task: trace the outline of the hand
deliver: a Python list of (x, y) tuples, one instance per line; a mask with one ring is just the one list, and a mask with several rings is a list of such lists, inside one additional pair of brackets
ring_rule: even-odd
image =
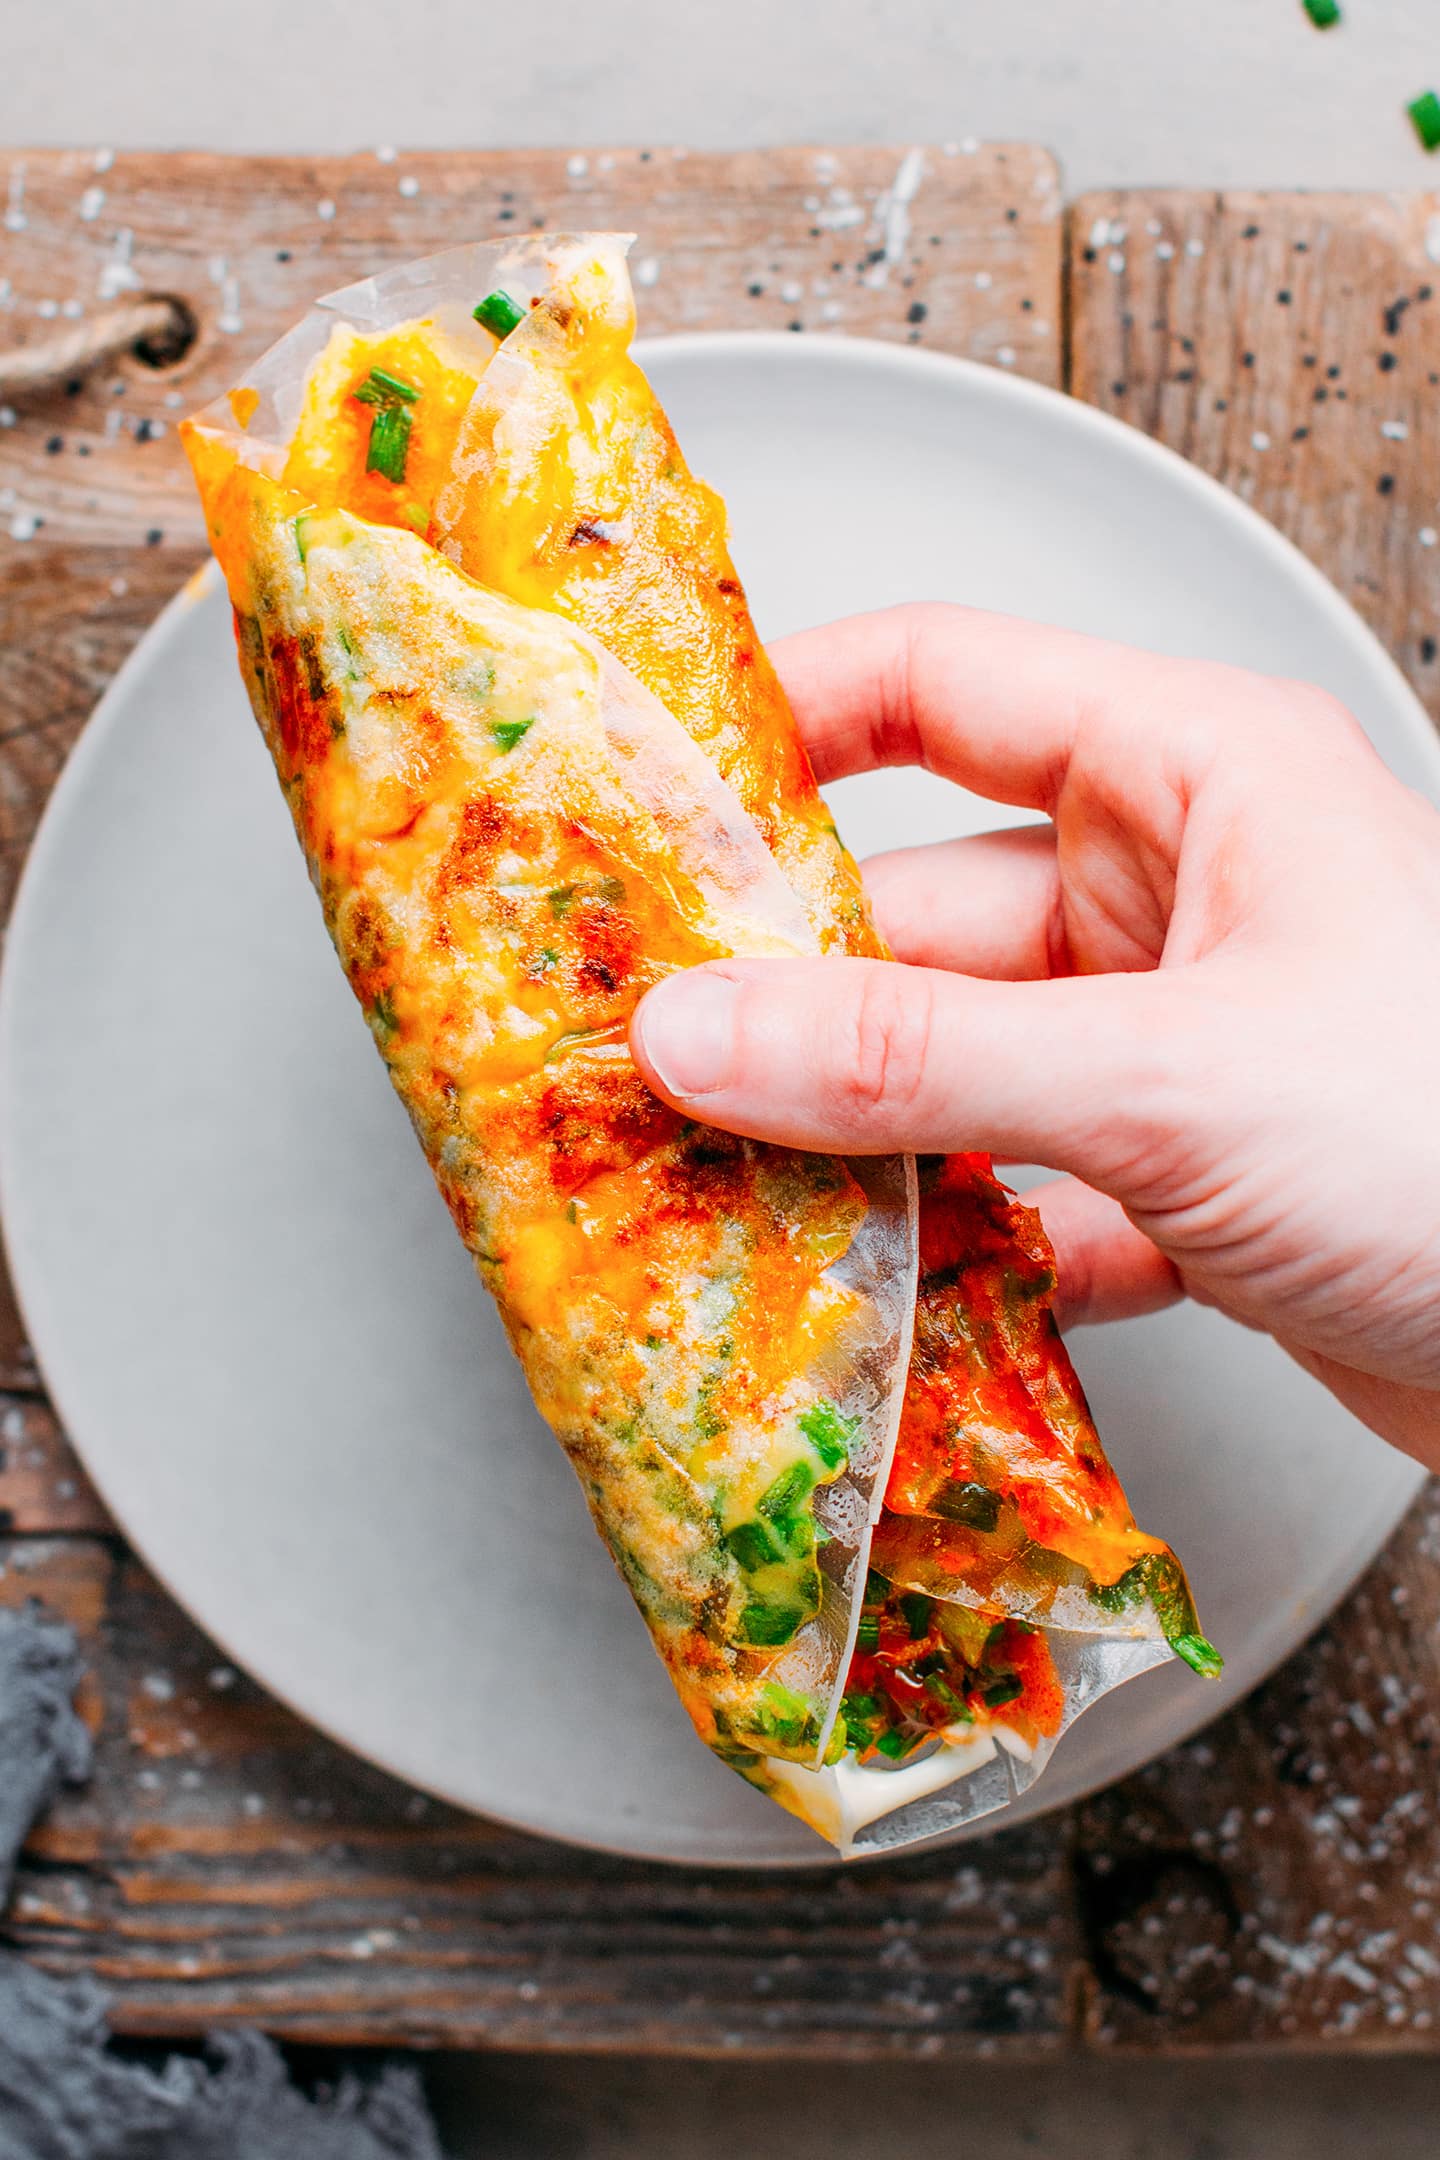
[(958, 608), (932, 605), (855, 619), (790, 640), (775, 652), (820, 781), (888, 764), (924, 764), (986, 797), (1041, 811), (1049, 824), (896, 852), (866, 866), (879, 923), (902, 965), (846, 959), (718, 962), (670, 979), (641, 1002), (630, 1037), (640, 1068), (658, 1095), (708, 1123), (799, 1147), (852, 1152), (985, 1150), (1072, 1174), (1032, 1197), (1055, 1241), (1062, 1319), (1112, 1319), (1190, 1296), (1268, 1332), (1376, 1431), (1440, 1468), (1440, 814), (1390, 775), (1346, 711), (1316, 689), (1203, 663), (1176, 661)]

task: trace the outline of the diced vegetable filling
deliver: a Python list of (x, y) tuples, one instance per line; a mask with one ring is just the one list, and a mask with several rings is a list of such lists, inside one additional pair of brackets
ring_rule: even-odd
[(896, 1588), (871, 1570), (841, 1712), (848, 1745), (861, 1763), (902, 1762), (947, 1733), (954, 1738), (993, 1723), (1003, 1711), (1003, 1723), (1030, 1744), (1057, 1733), (1064, 1702), (1044, 1634), (1023, 1623)]

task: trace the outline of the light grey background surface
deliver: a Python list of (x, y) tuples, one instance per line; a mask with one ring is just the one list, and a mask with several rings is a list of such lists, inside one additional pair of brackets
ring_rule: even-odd
[(503, 0), (247, 0), (243, 9), (190, 0), (4, 0), (0, 8), (0, 143), (302, 150), (672, 141), (712, 147), (788, 142), (1022, 137), (1044, 141), (1060, 154), (1071, 187), (1134, 182), (1405, 187), (1440, 183), (1403, 117), (1403, 104), (1440, 77), (1440, 0), (1346, 0), (1343, 28), (1317, 33), (1298, 0), (601, 0)]

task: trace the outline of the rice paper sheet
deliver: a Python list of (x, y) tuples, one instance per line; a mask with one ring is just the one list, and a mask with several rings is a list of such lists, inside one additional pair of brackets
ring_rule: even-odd
[[(722, 505), (690, 472), (628, 348), (634, 325), (622, 235), (545, 236), (457, 249), (330, 294), (185, 435), (236, 615), (241, 665), (340, 956), (452, 1214), (699, 1734), (724, 1759), (848, 1853), (904, 1846), (987, 1813), (1035, 1781), (1067, 1724), (1102, 1693), (1163, 1658), (1194, 1616), (1169, 1549), (1136, 1533), (1050, 1319), (1043, 1239), (973, 1157), (925, 1173), (899, 1157), (847, 1162), (744, 1142), (675, 1117), (643, 1089), (626, 1048), (633, 1004), (664, 973), (715, 956), (882, 952), (856, 872), (819, 797), (728, 558)], [(1016, 1325), (971, 1325), (997, 1283), (1025, 1279)]]

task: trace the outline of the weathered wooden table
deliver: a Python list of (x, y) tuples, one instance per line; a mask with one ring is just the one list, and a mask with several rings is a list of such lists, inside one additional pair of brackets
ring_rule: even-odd
[[(632, 1865), (538, 1842), (446, 1810), (348, 1758), (227, 1667), (124, 1547), (67, 1450), (11, 1312), (0, 1326), (0, 1599), (41, 1598), (75, 1622), (92, 1658), (84, 1705), (98, 1735), (96, 1774), (34, 1833), (4, 1933), (52, 1969), (98, 1974), (122, 2031), (183, 2033), (246, 2018), (293, 2038), (567, 2048), (851, 2055), (1266, 2046), (1427, 2048), (1440, 2044), (1440, 1823), (1435, 1802), (1440, 1669), (1440, 1506), (1428, 1499), (1333, 1622), (1244, 1706), (1200, 1739), (1085, 1806), (936, 1859), (759, 1878)], [(200, 519), (172, 430), (178, 413), (218, 391), (325, 287), (498, 227), (633, 226), (644, 328), (767, 327), (899, 339), (969, 355), (1066, 388), (1164, 439), (1255, 503), (1330, 572), (1438, 711), (1440, 200), (1124, 192), (1063, 206), (1056, 168), (1037, 148), (962, 145), (717, 156), (662, 149), (306, 161), (48, 152), (11, 156), (0, 252), (0, 347), (41, 337), (117, 292), (177, 293), (200, 325), (194, 350), (168, 371), (132, 358), (0, 417), (0, 861), (5, 905), (46, 794), (93, 701), (146, 624), (203, 554)]]

